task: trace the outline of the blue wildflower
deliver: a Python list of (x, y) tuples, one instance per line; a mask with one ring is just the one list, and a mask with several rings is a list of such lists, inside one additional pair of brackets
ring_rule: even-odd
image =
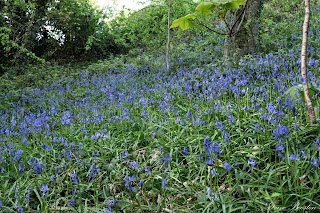
[(280, 124), (278, 127), (273, 130), (273, 134), (275, 137), (276, 138), (280, 140), (281, 140), (284, 135), (287, 138), (290, 132), (288, 128), (285, 126)]
[(290, 154), (289, 158), (290, 160), (294, 160), (298, 161), (299, 159), (299, 155)]
[(318, 158), (314, 158), (311, 162), (311, 165), (314, 167), (318, 168), (319, 166), (319, 162)]
[(93, 163), (90, 169), (90, 172), (88, 176), (90, 180), (91, 178), (91, 182), (94, 182), (95, 178), (98, 173), (100, 173), (100, 169), (96, 166), (96, 163)]
[(211, 191), (210, 187), (207, 187), (206, 192), (206, 198), (209, 199), (211, 198)]
[(139, 171), (139, 167), (136, 161), (131, 161), (129, 165), (129, 169), (130, 168), (134, 170)]
[(140, 180), (138, 184), (139, 187), (141, 188), (143, 185), (144, 181), (142, 180)]
[(213, 177), (214, 177), (219, 174), (217, 173), (213, 168), (210, 172)]
[(111, 200), (110, 200), (107, 205), (109, 206), (107, 207), (111, 207), (117, 204), (118, 202), (118, 200), (113, 200), (115, 199)]
[(149, 167), (147, 166), (142, 167), (145, 169), (145, 173), (149, 175), (151, 172)]
[(121, 154), (121, 158), (119, 159), (123, 160), (124, 159), (129, 155), (127, 150), (123, 151)]
[(210, 157), (206, 159), (206, 164), (209, 165), (213, 165), (213, 159)]
[(167, 189), (168, 188), (167, 183), (167, 179), (164, 178), (162, 181), (162, 187), (163, 189)]
[(256, 165), (256, 160), (254, 159), (250, 159), (249, 158), (248, 163), (251, 167), (253, 169)]
[(45, 144), (44, 145), (43, 143), (41, 147), (47, 151), (50, 151), (51, 149), (51, 147)]
[(215, 192), (212, 194), (214, 195), (214, 199), (215, 201), (219, 200), (218, 194)]
[(70, 208), (74, 206), (75, 202), (75, 201), (76, 200), (72, 199), (68, 201), (68, 205)]
[(186, 118), (191, 118), (192, 117), (192, 113), (190, 111), (189, 109), (186, 115)]
[(219, 143), (215, 142), (213, 142), (207, 149), (207, 151), (206, 149), (208, 155), (210, 155), (210, 153), (214, 153), (216, 156), (217, 159), (218, 157), (222, 152), (221, 151), (221, 147)]
[(71, 175), (72, 181), (76, 184), (80, 183), (79, 182), (79, 180), (77, 175), (74, 171)]
[(24, 151), (20, 149), (18, 150), (17, 150), (13, 159), (14, 160), (19, 162), (21, 160), (23, 152)]
[(216, 121), (216, 126), (220, 131), (224, 131), (225, 129), (225, 128), (222, 122), (220, 121)]
[(169, 164), (169, 163), (172, 159), (170, 155), (166, 155), (164, 159), (165, 165), (167, 168)]
[(131, 183), (135, 180), (136, 176), (134, 175), (130, 176), (126, 175), (123, 179), (125, 181), (125, 185), (128, 191), (131, 192), (135, 192), (136, 190), (135, 188), (131, 186)]
[(30, 199), (30, 191), (33, 189), (29, 188), (28, 187), (27, 194), (25, 196), (25, 202), (28, 203), (29, 203)]
[(43, 185), (40, 190), (42, 193), (42, 198), (45, 197), (45, 196), (47, 192), (48, 190), (49, 192), (49, 188), (48, 185)]
[(228, 171), (230, 171), (232, 169), (230, 164), (226, 161), (225, 161), (224, 165), (224, 169)]
[(186, 156), (188, 155), (188, 148), (187, 147), (183, 147), (183, 155)]
[(112, 209), (109, 207), (107, 207), (105, 213), (113, 213)]

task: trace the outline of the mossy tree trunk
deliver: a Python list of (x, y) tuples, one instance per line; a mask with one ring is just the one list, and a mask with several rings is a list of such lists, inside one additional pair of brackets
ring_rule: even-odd
[(234, 45), (236, 52), (240, 55), (252, 54), (259, 50), (259, 35), (260, 15), (262, 10), (263, 2), (262, 0), (248, 0), (245, 10), (240, 9), (236, 12), (235, 17), (235, 26), (233, 31), (237, 31), (234, 37)]

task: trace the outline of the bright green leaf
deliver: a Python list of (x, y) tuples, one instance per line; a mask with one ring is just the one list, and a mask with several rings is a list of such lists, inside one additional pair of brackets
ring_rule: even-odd
[(195, 16), (191, 14), (186, 16), (185, 16), (178, 19), (174, 20), (171, 26), (169, 27), (172, 28), (179, 27), (183, 30), (187, 30), (191, 28), (193, 25), (192, 21), (191, 20), (191, 19), (195, 19)]
[(205, 16), (211, 14), (211, 12), (217, 5), (216, 3), (208, 2), (203, 2), (199, 4), (196, 8), (196, 12), (197, 12)]
[[(304, 101), (305, 101), (304, 95), (303, 88), (302, 84), (298, 84), (300, 85), (293, 86), (289, 88), (286, 92), (286, 95), (290, 97), (294, 105), (295, 104), (296, 104), (300, 98)], [(313, 97), (315, 95), (320, 95), (320, 89), (316, 87), (311, 84), (309, 84), (309, 92), (311, 97)], [(314, 105), (317, 105), (317, 102), (313, 102)]]

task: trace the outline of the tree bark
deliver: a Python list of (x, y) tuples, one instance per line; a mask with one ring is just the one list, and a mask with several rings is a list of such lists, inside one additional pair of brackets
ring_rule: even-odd
[(239, 55), (243, 55), (250, 54), (254, 53), (259, 50), (259, 32), (260, 16), (262, 9), (263, 4), (262, 0), (248, 0), (246, 6), (244, 13), (243, 14), (243, 9), (239, 9), (236, 13), (235, 18), (235, 24), (232, 31), (236, 33), (234, 37), (234, 45)]
[(306, 67), (307, 61), (307, 55), (308, 35), (309, 28), (310, 12), (310, 0), (305, 0), (305, 14), (303, 26), (303, 36), (302, 40), (301, 57), (301, 73), (303, 81), (302, 83), (308, 114), (310, 124), (313, 125), (316, 123), (316, 119), (313, 105), (312, 104), (312, 100), (310, 96), (308, 84), (307, 73), (307, 65)]

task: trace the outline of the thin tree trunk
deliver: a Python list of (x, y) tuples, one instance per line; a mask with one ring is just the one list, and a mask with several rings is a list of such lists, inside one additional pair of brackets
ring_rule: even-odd
[(226, 33), (225, 37), (224, 48), (224, 59), (228, 60), (227, 59), (229, 58), (230, 54), (230, 42), (231, 38), (228, 33), (227, 35)]
[(309, 27), (310, 13), (310, 0), (305, 0), (305, 15), (303, 27), (303, 35), (301, 53), (301, 71), (303, 82), (302, 82), (305, 99), (305, 100), (307, 107), (309, 119), (310, 124), (313, 125), (316, 123), (316, 119), (314, 109), (310, 95), (308, 85), (307, 72), (307, 68), (306, 64), (307, 60), (307, 54), (308, 34)]
[(171, 13), (170, 15), (171, 11), (171, 0), (169, 0), (168, 3), (168, 18), (167, 35), (167, 42), (166, 59), (166, 69), (168, 73), (170, 70), (170, 19)]

